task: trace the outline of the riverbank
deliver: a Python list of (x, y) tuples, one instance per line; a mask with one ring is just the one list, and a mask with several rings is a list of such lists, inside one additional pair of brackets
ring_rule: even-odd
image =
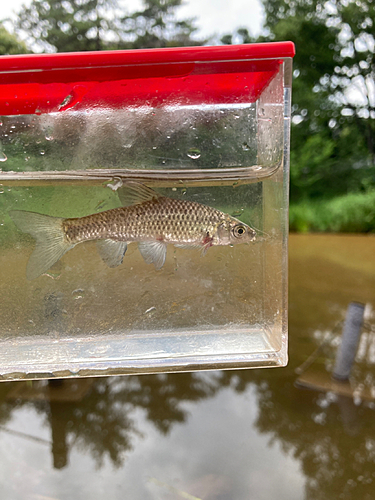
[(309, 200), (296, 204), (290, 204), (290, 230), (294, 232), (329, 232), (362, 233), (375, 232), (375, 188), (365, 193), (350, 193), (346, 195), (327, 200)]

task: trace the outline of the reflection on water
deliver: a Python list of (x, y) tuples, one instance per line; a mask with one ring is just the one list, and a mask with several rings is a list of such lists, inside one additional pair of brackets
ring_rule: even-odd
[[(177, 500), (181, 498), (206, 500), (243, 499), (372, 499), (375, 481), (375, 433), (373, 424), (375, 415), (375, 378), (374, 356), (375, 260), (375, 237), (311, 236), (291, 236), (290, 250), (290, 365), (283, 369), (255, 370), (69, 380), (52, 385), (42, 382), (0, 383), (0, 497), (8, 500), (41, 499), (71, 500), (113, 498)], [(367, 304), (366, 329), (352, 375), (356, 390), (348, 397), (329, 391), (310, 391), (297, 388), (295, 371), (328, 335), (329, 339), (311, 367), (316, 378), (327, 376), (327, 370), (331, 369), (340, 332), (329, 334), (343, 317), (347, 306), (353, 299)], [(365, 388), (371, 397), (363, 399), (357, 387)]]

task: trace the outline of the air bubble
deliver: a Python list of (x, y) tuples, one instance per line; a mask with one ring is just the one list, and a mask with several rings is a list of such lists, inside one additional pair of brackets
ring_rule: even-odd
[(195, 160), (200, 158), (201, 157), (201, 153), (199, 149), (192, 148), (187, 152), (187, 156), (192, 159)]
[(76, 300), (82, 299), (84, 296), (84, 289), (79, 288), (72, 291), (73, 298)]

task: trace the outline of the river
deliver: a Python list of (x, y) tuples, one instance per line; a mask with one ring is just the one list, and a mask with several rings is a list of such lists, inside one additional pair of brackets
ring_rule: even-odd
[[(8, 500), (121, 500), (187, 499), (192, 500), (293, 500), (374, 499), (375, 486), (375, 237), (360, 235), (291, 235), (289, 274), (289, 366), (282, 368), (69, 380), (49, 386), (46, 382), (0, 383), (0, 498)], [(352, 300), (365, 303), (365, 322), (351, 383), (340, 386), (331, 383), (330, 376), (347, 306)]]

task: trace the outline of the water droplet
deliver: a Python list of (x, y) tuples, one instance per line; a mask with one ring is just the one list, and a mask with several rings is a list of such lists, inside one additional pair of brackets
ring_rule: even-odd
[(0, 162), (5, 162), (7, 160), (7, 156), (5, 155), (6, 154), (0, 151)]
[(44, 155), (45, 153), (45, 151), (43, 150), (39, 152), (41, 153), (39, 154)]
[(233, 217), (237, 217), (241, 215), (242, 215), (242, 214), (244, 210), (244, 208), (240, 208), (240, 209), (235, 210), (232, 214)]
[(48, 134), (45, 136), (45, 139), (48, 141), (52, 141), (54, 138), (52, 135)]
[(195, 160), (200, 158), (201, 156), (201, 154), (200, 150), (195, 148), (191, 148), (187, 153), (187, 156), (192, 159)]
[(182, 195), (185, 195), (187, 193), (187, 189), (185, 188), (184, 187), (181, 191)]
[(247, 142), (244, 142), (242, 145), (242, 149), (245, 151), (249, 151), (251, 149)]

